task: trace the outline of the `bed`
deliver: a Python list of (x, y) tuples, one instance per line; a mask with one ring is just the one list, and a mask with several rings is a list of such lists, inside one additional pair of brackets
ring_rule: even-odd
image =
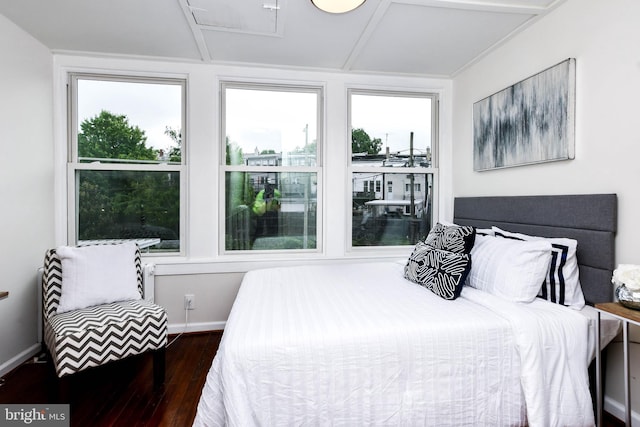
[[(407, 260), (366, 263), (346, 263), (253, 270), (245, 275), (200, 398), (194, 426), (384, 425), (530, 425), (594, 425), (594, 420), (587, 368), (594, 355), (594, 313), (589, 304), (612, 300), (610, 280), (614, 264), (614, 239), (616, 228), (616, 195), (590, 195), (459, 198), (455, 200), (454, 224), (488, 230), (496, 227), (506, 233), (528, 233), (534, 236), (573, 238), (578, 242), (578, 267), (586, 307), (576, 310), (538, 297), (527, 303), (515, 302), (470, 286), (463, 286), (455, 300), (446, 299), (405, 278)], [(602, 333), (605, 344), (617, 333), (618, 323), (604, 319)], [(475, 237), (485, 243), (498, 237)]]

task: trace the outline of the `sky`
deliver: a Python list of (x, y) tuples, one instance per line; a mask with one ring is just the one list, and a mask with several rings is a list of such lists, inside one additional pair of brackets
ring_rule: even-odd
[[(311, 143), (317, 138), (317, 99), (314, 93), (273, 92), (267, 91), (228, 88), (227, 93), (226, 132), (231, 141), (240, 145), (244, 152), (258, 150), (272, 149), (277, 152), (291, 150), (297, 146), (303, 147), (306, 136)], [(431, 100), (426, 98), (411, 97), (373, 96), (369, 94), (354, 94), (352, 100), (352, 128), (363, 128), (372, 139), (379, 138), (383, 142), (382, 153), (388, 145), (391, 152), (408, 153), (410, 145), (410, 132), (414, 131), (414, 148), (416, 153), (423, 153), (430, 144), (431, 127), (430, 129)]]
[(231, 141), (241, 146), (244, 153), (272, 149), (278, 152), (287, 152), (294, 151), (296, 147), (303, 148), (306, 142), (313, 143), (317, 138), (317, 96), (315, 92), (278, 92), (262, 90), (228, 88), (226, 92), (226, 134)]
[(178, 131), (181, 127), (181, 85), (176, 85), (102, 81), (94, 80), (78, 80), (78, 128), (84, 120), (97, 116), (103, 109), (115, 114), (122, 114), (126, 115), (131, 126), (137, 126), (146, 132), (147, 139), (147, 146), (159, 149), (166, 149), (174, 145), (172, 140), (164, 134), (167, 125)]
[(352, 129), (363, 128), (372, 139), (379, 138), (383, 142), (382, 153), (386, 151), (387, 145), (391, 153), (400, 152), (408, 155), (410, 144), (410, 134), (414, 131), (414, 153), (418, 154), (423, 153), (430, 146), (431, 132), (431, 100), (427, 98), (411, 97), (383, 96), (367, 94), (353, 94), (351, 108), (351, 122)]
[[(245, 153), (271, 149), (277, 152), (288, 152), (304, 146), (305, 142), (312, 143), (317, 139), (318, 110), (317, 94), (313, 92), (290, 92), (247, 89), (227, 88), (226, 97), (226, 132), (232, 142), (239, 144)], [(104, 109), (112, 113), (127, 115), (130, 125), (138, 126), (145, 131), (148, 146), (158, 149), (167, 149), (174, 144), (164, 133), (167, 126), (177, 129), (181, 127), (181, 85), (116, 82), (81, 79), (78, 83), (78, 124), (97, 115)], [(368, 93), (353, 93), (352, 98), (351, 127), (364, 129), (372, 139), (378, 138), (383, 142), (382, 153), (389, 147), (391, 153), (400, 152), (407, 155), (409, 150), (410, 132), (414, 131), (414, 149), (416, 154), (423, 153), (430, 144), (431, 100), (427, 98), (372, 95)]]

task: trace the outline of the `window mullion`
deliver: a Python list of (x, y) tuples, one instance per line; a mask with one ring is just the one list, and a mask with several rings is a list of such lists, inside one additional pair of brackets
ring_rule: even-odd
[(183, 172), (187, 169), (185, 165), (151, 164), (128, 164), (106, 163), (70, 163), (69, 166), (76, 170), (98, 170), (107, 171), (111, 170), (114, 171), (152, 171)]

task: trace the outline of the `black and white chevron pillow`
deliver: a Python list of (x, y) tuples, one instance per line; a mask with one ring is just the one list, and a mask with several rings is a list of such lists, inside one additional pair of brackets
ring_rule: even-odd
[(471, 267), (471, 256), (468, 254), (462, 254), (433, 248), (427, 244), (422, 242), (418, 242), (415, 247), (413, 252), (409, 258), (404, 270), (404, 275), (406, 279), (423, 286), (442, 298), (449, 300), (454, 300), (460, 295), (461, 291)]
[(461, 254), (469, 254), (475, 242), (475, 229), (471, 226), (460, 226), (456, 225), (448, 226), (442, 224), (438, 222), (430, 231), (424, 242), (433, 248)]

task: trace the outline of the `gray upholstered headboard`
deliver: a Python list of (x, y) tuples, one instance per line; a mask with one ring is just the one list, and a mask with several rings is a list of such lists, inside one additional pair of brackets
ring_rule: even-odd
[(494, 225), (508, 231), (546, 237), (566, 237), (578, 240), (577, 252), (580, 274), (580, 280), (586, 300), (589, 304), (611, 301), (613, 297), (611, 280), (612, 272), (615, 267), (615, 234), (617, 230), (617, 196), (613, 194), (594, 194), (590, 195), (477, 197), (466, 197), (456, 198), (454, 204), (454, 223), (462, 225), (471, 225), (481, 228), (489, 228)]

